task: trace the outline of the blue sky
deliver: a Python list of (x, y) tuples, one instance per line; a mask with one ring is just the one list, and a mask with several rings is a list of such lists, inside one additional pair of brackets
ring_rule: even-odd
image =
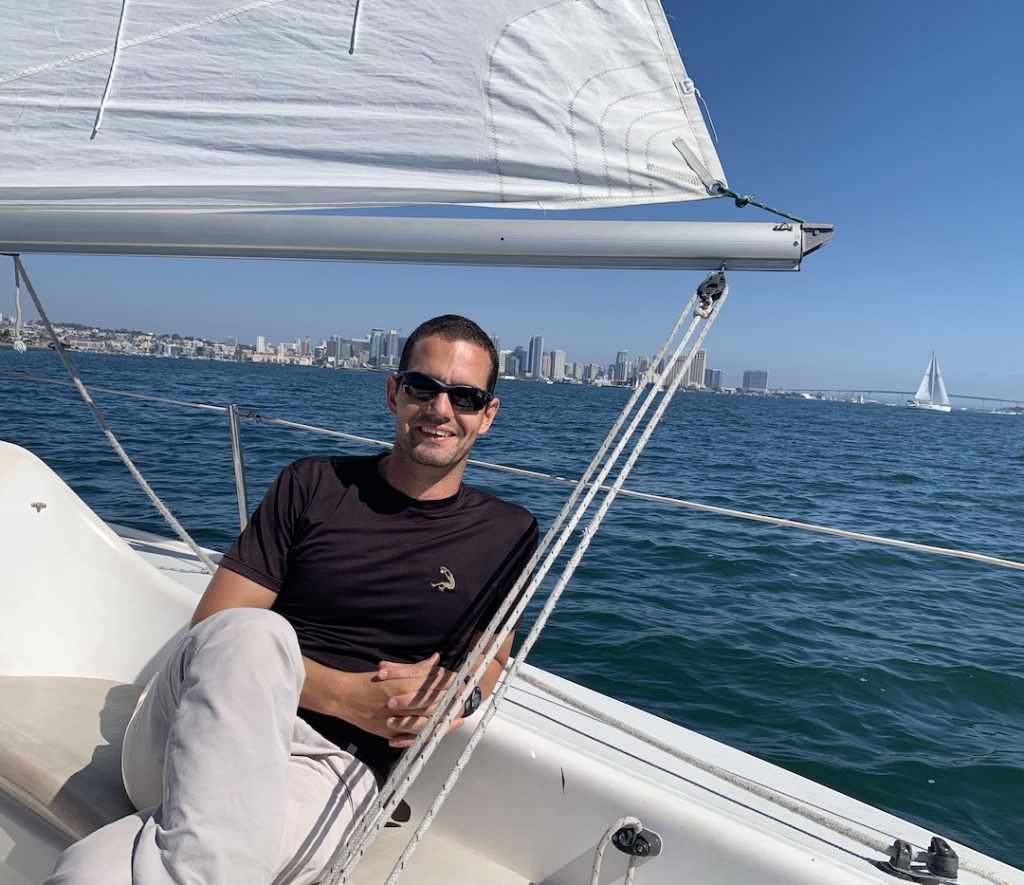
[[(1024, 306), (1019, 294), (1024, 262), (1020, 226), (1022, 115), (1024, 4), (983, 0), (973, 3), (908, 0), (783, 4), (752, 0), (696, 4), (664, 2), (687, 68), (709, 106), (730, 186), (805, 218), (837, 224), (836, 237), (797, 274), (731, 274), (731, 299), (707, 341), (708, 366), (723, 369), (725, 384), (738, 384), (744, 368), (768, 368), (772, 386), (913, 389), (935, 348), (950, 392), (1024, 399)], [(243, 340), (365, 334), (374, 325), (407, 330), (439, 311), (465, 312), (512, 347), (542, 333), (546, 346), (565, 349), (570, 360), (610, 362), (619, 348), (636, 355), (653, 351), (702, 273), (466, 269), (264, 262), (29, 257), (30, 272), (53, 318)], [(612, 212), (612, 217), (693, 220), (769, 220), (769, 215), (722, 200)]]

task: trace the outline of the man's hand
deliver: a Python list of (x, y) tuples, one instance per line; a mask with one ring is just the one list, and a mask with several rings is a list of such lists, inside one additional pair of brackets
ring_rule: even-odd
[[(436, 708), (445, 691), (452, 682), (453, 674), (438, 665), (439, 655), (435, 653), (425, 660), (415, 663), (381, 662), (376, 672), (352, 673), (333, 669), (304, 658), (306, 678), (300, 703), (303, 707), (338, 717), (368, 732), (387, 738), (393, 747), (408, 747)], [(452, 722), (450, 730), (462, 725), (462, 719)]]
[[(410, 745), (435, 711), (445, 692), (452, 682), (454, 674), (439, 665), (440, 656), (436, 652), (425, 660), (410, 664), (386, 661), (380, 661), (376, 675), (377, 679), (387, 684), (390, 696), (387, 705), (390, 715), (386, 721), (389, 728), (398, 729), (397, 733), (389, 739), (389, 745), (396, 747), (406, 747)], [(461, 726), (464, 720), (458, 716), (449, 726), (448, 733)], [(400, 693), (390, 693), (396, 688), (400, 689)]]

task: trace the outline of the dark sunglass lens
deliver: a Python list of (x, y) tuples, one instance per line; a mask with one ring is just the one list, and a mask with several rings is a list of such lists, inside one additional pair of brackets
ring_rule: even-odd
[(428, 376), (419, 373), (412, 372), (403, 374), (403, 387), (409, 396), (420, 401), (426, 401), (437, 395), (444, 388), (437, 382)]
[(457, 389), (449, 390), (449, 397), (454, 407), (460, 410), (471, 411), (479, 411), (482, 406), (479, 402), (480, 397), (477, 391)]

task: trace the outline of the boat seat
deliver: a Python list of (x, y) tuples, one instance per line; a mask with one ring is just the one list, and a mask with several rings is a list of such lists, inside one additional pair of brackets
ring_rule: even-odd
[[(138, 686), (98, 679), (58, 677), (0, 676), (0, 789), (26, 805), (73, 841), (135, 810), (122, 786), (120, 763), (122, 737), (141, 690)], [(469, 847), (448, 839), (434, 828), (411, 860), (408, 882), (443, 885), (528, 885), (528, 880)], [(354, 885), (370, 885), (384, 880), (412, 832), (413, 824), (384, 829), (352, 879)]]
[(75, 840), (110, 822), (135, 811), (123, 788), (120, 771), (121, 739), (141, 690), (138, 686), (98, 679), (63, 677), (0, 676), (0, 788), (25, 804), (52, 825)]

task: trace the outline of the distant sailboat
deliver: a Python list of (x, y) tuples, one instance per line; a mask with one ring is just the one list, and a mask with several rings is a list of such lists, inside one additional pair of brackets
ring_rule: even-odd
[(906, 405), (910, 408), (944, 412), (950, 412), (951, 408), (939, 366), (933, 351), (929, 362), (916, 393), (912, 399), (907, 401)]

